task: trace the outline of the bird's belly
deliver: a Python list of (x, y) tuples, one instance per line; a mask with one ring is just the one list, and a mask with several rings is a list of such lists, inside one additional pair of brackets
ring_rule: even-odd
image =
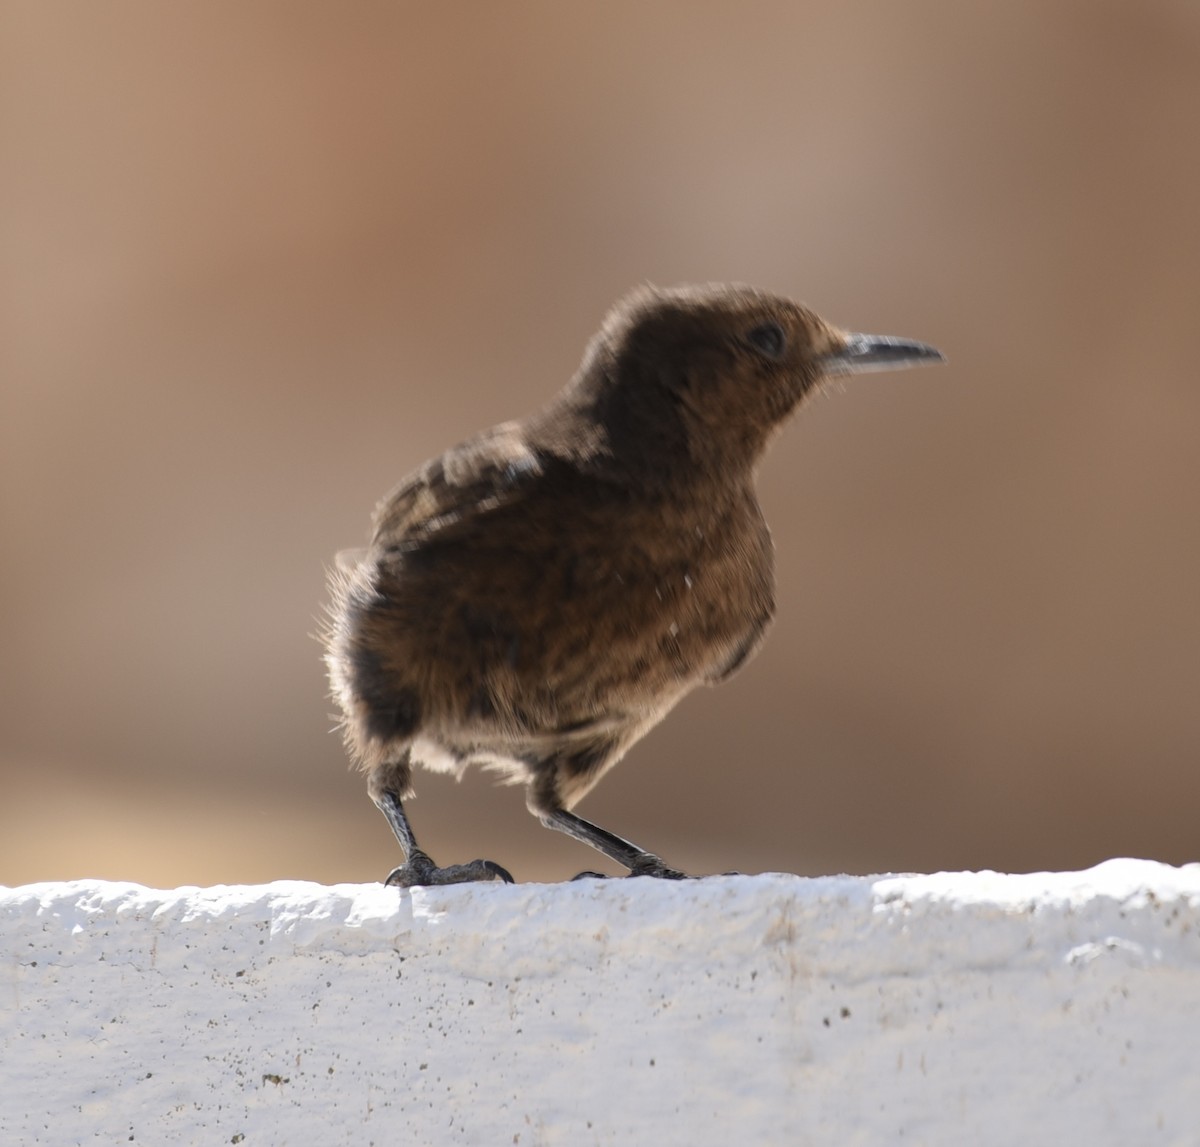
[(413, 734), (431, 738), (423, 755), (430, 768), (454, 773), (461, 769), (461, 746), (504, 757), (507, 746), (569, 730), (644, 728), (657, 722), (690, 688), (718, 677), (752, 648), (772, 615), (770, 550), (745, 546), (703, 551), (679, 546), (672, 549), (609, 536), (592, 545), (581, 544), (576, 533), (556, 538), (515, 531), (487, 546), (434, 547), (379, 570), (370, 594), (353, 616), (354, 641), (369, 647), (359, 662), (382, 671), (376, 694), (404, 691), (420, 699)]

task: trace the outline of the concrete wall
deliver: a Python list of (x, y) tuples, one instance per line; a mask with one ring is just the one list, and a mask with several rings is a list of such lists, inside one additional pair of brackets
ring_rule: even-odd
[(486, 1144), (1038, 1144), (1200, 1144), (1200, 868), (1114, 860), (1084, 873), (1007, 876), (988, 873), (874, 878), (723, 877), (680, 883), (633, 880), (415, 890), (294, 883), (153, 891), (137, 885), (85, 881), (0, 889), (1, 948), (0, 1143)]

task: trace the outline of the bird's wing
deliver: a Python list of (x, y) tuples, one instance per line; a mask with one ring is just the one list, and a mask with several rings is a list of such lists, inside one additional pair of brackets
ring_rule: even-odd
[(482, 434), (434, 459), (403, 481), (376, 506), (372, 544), (376, 547), (405, 549), (415, 547), (461, 522), (509, 503), (523, 495), (544, 471), (536, 453), (525, 442), (516, 423), (506, 423)]

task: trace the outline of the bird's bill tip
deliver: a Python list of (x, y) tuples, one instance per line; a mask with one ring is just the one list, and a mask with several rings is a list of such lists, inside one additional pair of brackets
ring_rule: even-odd
[(822, 356), (822, 368), (825, 374), (852, 374), (900, 369), (946, 362), (946, 356), (936, 348), (926, 343), (898, 337), (851, 333), (846, 335), (843, 346)]

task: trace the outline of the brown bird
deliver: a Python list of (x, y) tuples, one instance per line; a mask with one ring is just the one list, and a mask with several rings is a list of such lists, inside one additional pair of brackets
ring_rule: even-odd
[(377, 506), (370, 548), (339, 556), (324, 637), (328, 670), (350, 756), (367, 774), (369, 794), (388, 820), (406, 856), (386, 882), (406, 886), (513, 878), (486, 859), (440, 868), (418, 846), (402, 803), (412, 794), (412, 766), (456, 773), (477, 762), (527, 786), (527, 807), (543, 824), (591, 845), (635, 874), (680, 879), (660, 858), (569, 811), (615, 763), (691, 689), (728, 679), (757, 649), (774, 614), (773, 545), (753, 488), (756, 465), (777, 429), (826, 376), (941, 362), (941, 352), (917, 341), (842, 332), (800, 304), (749, 287), (711, 286), (636, 290), (613, 309), (589, 344), (577, 374), (546, 408), (525, 420), (500, 425), (441, 455), (402, 482)]

